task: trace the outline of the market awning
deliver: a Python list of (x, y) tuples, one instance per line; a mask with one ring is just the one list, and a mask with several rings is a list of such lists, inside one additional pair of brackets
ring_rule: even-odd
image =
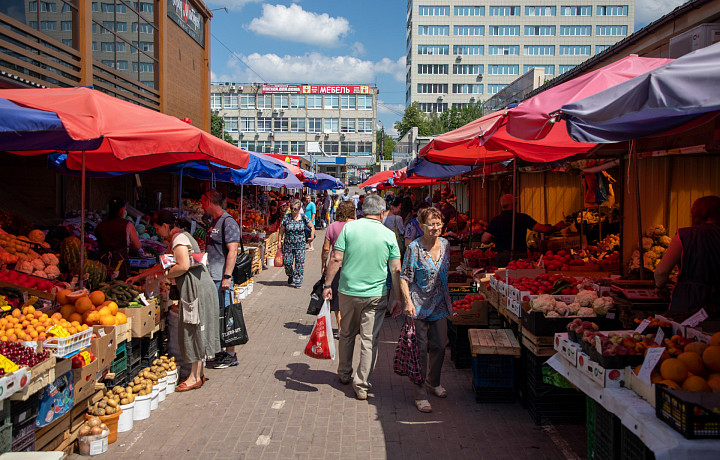
[(381, 171), (374, 174), (370, 177), (360, 184), (358, 184), (358, 188), (362, 188), (376, 186), (386, 181), (394, 175), (397, 172), (393, 170), (387, 170), (385, 171)]
[(322, 173), (315, 174), (315, 181), (304, 182), (305, 186), (311, 189), (321, 191), (319, 190), (324, 190), (344, 188), (345, 184), (341, 181), (331, 175)]
[(567, 125), (567, 130), (572, 138), (582, 142), (619, 142), (646, 137), (662, 133), (698, 119), (702, 115), (720, 111), (720, 42), (683, 56), (651, 71), (590, 96), (562, 106), (562, 117)]

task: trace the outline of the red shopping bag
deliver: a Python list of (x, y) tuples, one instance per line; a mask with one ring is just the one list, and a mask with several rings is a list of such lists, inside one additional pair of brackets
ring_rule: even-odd
[(335, 344), (332, 335), (332, 328), (330, 320), (330, 310), (329, 301), (326, 299), (316, 319), (315, 324), (304, 352), (308, 356), (319, 359), (335, 359)]
[(279, 248), (274, 259), (274, 267), (283, 267), (284, 265), (283, 253)]

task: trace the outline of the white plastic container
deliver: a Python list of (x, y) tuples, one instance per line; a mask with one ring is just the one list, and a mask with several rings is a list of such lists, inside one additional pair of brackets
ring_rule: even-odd
[(234, 295), (235, 299), (234, 299), (236, 302), (247, 297), (247, 287), (241, 286), (243, 287), (236, 287), (234, 290)]
[(166, 398), (167, 378), (168, 377), (165, 377), (158, 380), (159, 394), (159, 402), (163, 402)]
[(172, 371), (168, 371), (166, 379), (167, 379), (166, 391), (166, 395), (175, 392), (175, 388), (177, 384), (178, 377), (178, 373), (177, 369)]
[(253, 293), (254, 287), (254, 281), (253, 283), (249, 283), (247, 287), (248, 293), (248, 295)]
[(152, 390), (151, 397), (151, 403), (150, 408), (151, 410), (155, 410), (158, 408), (159, 404), (159, 385), (154, 385)]
[(107, 430), (101, 434), (78, 437), (79, 454), (85, 456), (91, 456), (103, 454), (108, 450), (108, 438), (111, 430)]
[(135, 399), (133, 413), (133, 421), (143, 420), (149, 418), (151, 411), (151, 404), (152, 394), (141, 396), (137, 396)]
[(123, 432), (132, 431), (134, 424), (133, 415), (135, 402), (125, 405), (121, 405), (122, 412), (118, 420), (118, 426), (117, 428), (118, 432)]

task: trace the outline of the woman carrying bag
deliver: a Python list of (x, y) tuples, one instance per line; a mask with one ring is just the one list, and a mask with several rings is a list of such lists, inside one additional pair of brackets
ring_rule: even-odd
[(441, 398), (447, 397), (447, 391), (440, 384), (440, 377), (447, 341), (447, 325), (446, 318), (451, 314), (452, 308), (448, 288), (449, 256), (449, 242), (439, 237), (442, 231), (442, 214), (435, 208), (425, 208), (418, 213), (418, 220), (424, 232), (423, 236), (410, 243), (407, 248), (401, 273), (400, 286), (405, 304), (405, 314), (414, 320), (419, 363), (421, 370), (420, 381), (424, 380), (424, 384), (413, 384), (415, 404), (419, 411), (427, 413), (432, 411), (427, 392)]
[(288, 276), (288, 285), (294, 284), (296, 288), (300, 288), (303, 282), (306, 238), (305, 230), (308, 229), (313, 240), (315, 235), (315, 230), (309, 219), (301, 211), (302, 203), (297, 199), (293, 199), (290, 204), (290, 213), (284, 216), (279, 231), (279, 241), (281, 246), (286, 275)]

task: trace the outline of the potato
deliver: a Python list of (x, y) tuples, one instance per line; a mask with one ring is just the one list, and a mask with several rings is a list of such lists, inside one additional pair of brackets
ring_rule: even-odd
[(126, 405), (130, 403), (128, 398), (124, 398), (120, 400), (120, 405)]
[(110, 399), (108, 402), (108, 406), (112, 407), (113, 408), (117, 407), (118, 403), (113, 399)]
[(135, 385), (139, 384), (141, 380), (139, 376), (137, 376), (133, 379), (133, 383), (137, 384)]
[(106, 395), (104, 396), (109, 398), (113, 396), (113, 392), (112, 391), (108, 391), (104, 394)]
[(170, 368), (170, 370), (176, 370), (176, 365), (173, 363), (171, 363)]
[(114, 402), (119, 402), (120, 398), (121, 399), (120, 395), (117, 395), (117, 394), (113, 396), (112, 400), (116, 401)]
[(116, 413), (117, 411), (117, 409), (113, 407), (107, 407), (105, 410), (105, 414), (108, 415), (112, 415)]
[(90, 433), (92, 435), (99, 435), (103, 433), (103, 432), (102, 428), (98, 427), (92, 427)]
[(112, 390), (113, 393), (117, 394), (121, 393), (124, 389), (123, 387), (119, 386), (114, 386)]
[(144, 389), (144, 385), (142, 385), (139, 383), (133, 387), (132, 390), (133, 393), (138, 393)]
[(91, 427), (89, 425), (85, 424), (83, 424), (80, 428), (79, 432), (79, 436), (83, 437), (89, 435), (91, 431)]
[(174, 356), (170, 358), (170, 360), (171, 362), (175, 362), (175, 357)]
[(106, 410), (101, 408), (96, 410), (94, 415), (98, 416), (102, 416), (106, 415)]
[(129, 395), (128, 400), (131, 405), (133, 403), (135, 399), (135, 395)]
[(126, 392), (128, 393), (132, 392), (132, 385), (128, 385), (125, 389)]
[(153, 360), (152, 364), (155, 365), (156, 365), (161, 362), (160, 361), (159, 359), (154, 359), (156, 360)]
[(98, 402), (98, 409), (105, 409), (107, 406), (107, 402), (103, 400), (103, 401)]

